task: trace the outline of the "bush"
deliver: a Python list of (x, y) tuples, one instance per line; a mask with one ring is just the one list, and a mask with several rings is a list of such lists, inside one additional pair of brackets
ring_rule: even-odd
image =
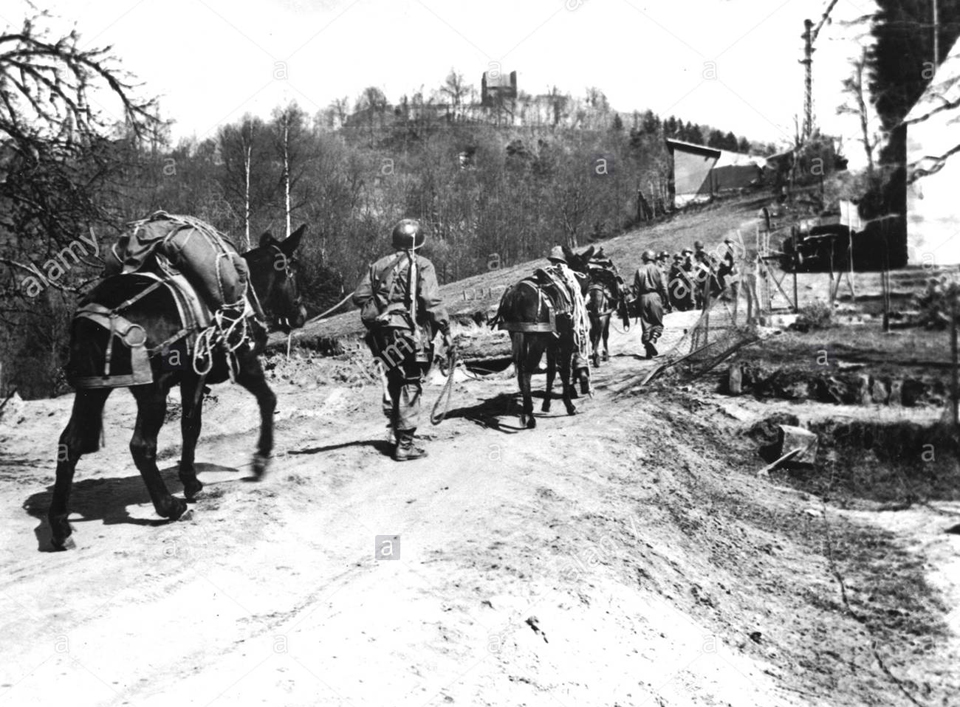
[(833, 311), (828, 303), (817, 301), (801, 309), (800, 313), (798, 318), (791, 328), (802, 333), (829, 328), (833, 325), (832, 319)]
[(915, 298), (920, 311), (920, 322), (926, 329), (945, 330), (958, 309), (957, 304), (960, 296), (960, 284), (945, 275), (938, 277), (931, 277), (928, 281), (926, 290)]

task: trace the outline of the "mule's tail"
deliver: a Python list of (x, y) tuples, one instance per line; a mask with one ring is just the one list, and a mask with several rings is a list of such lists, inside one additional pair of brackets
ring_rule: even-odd
[(488, 322), (488, 326), (492, 329), (497, 327), (500, 322), (505, 321), (504, 316), (507, 312), (509, 308), (508, 302), (509, 302), (511, 294), (514, 288), (512, 286), (506, 288), (500, 299), (496, 313)]

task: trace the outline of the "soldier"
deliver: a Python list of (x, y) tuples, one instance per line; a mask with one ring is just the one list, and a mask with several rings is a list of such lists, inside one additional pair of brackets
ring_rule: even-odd
[(680, 255), (679, 266), (675, 274), (678, 278), (670, 283), (671, 293), (678, 301), (676, 308), (681, 311), (689, 311), (695, 307), (696, 284), (694, 280), (694, 266), (692, 258), (693, 252), (690, 248), (684, 248)]
[(693, 281), (695, 287), (696, 309), (702, 309), (707, 306), (709, 300), (717, 290), (716, 270), (714, 259), (705, 249), (703, 242), (698, 240), (694, 244), (694, 250), (692, 261), (694, 270)]
[(392, 244), (397, 252), (380, 259), (370, 266), (353, 294), (353, 302), (361, 308), (361, 318), (368, 330), (366, 341), (385, 372), (386, 394), (384, 398), (384, 412), (390, 420), (396, 443), (393, 457), (394, 461), (408, 461), (425, 457), (427, 452), (413, 444), (418, 423), (423, 378), (429, 369), (433, 356), (433, 340), (438, 330), (442, 333), (445, 346), (451, 347), (448, 315), (442, 305), (434, 267), (430, 261), (415, 252), (424, 245), (425, 237), (417, 220), (404, 219), (397, 224), (392, 233)]
[(689, 292), (689, 287), (686, 282), (686, 274), (683, 268), (683, 256), (676, 252), (673, 256), (672, 264), (669, 271), (667, 281), (668, 285), (668, 295), (671, 307), (679, 311), (686, 311), (685, 304), (686, 297)]
[(730, 288), (730, 292), (736, 299), (738, 292), (738, 275), (736, 243), (729, 237), (724, 240), (725, 247), (717, 271), (717, 277), (721, 290)]
[(581, 289), (581, 281), (587, 276), (571, 269), (561, 246), (554, 246), (547, 258), (550, 264), (546, 270), (563, 282), (566, 287), (571, 303), (571, 314), (575, 348), (573, 359), (571, 363), (573, 371), (585, 368), (589, 370), (587, 362), (589, 338), (588, 329), (588, 319), (585, 302)]
[(669, 268), (668, 263), (669, 254), (665, 251), (662, 251), (656, 255), (656, 259), (655, 261), (660, 270), (662, 275), (666, 276)]
[(644, 345), (647, 358), (652, 358), (658, 355), (656, 343), (663, 333), (663, 302), (668, 298), (660, 271), (655, 262), (655, 254), (649, 250), (643, 253), (642, 257), (643, 263), (637, 271), (634, 280), (634, 289), (638, 299), (638, 308), (643, 328), (641, 340)]

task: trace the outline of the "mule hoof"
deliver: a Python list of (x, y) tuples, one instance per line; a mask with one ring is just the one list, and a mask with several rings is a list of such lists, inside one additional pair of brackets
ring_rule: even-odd
[(64, 538), (51, 538), (51, 546), (54, 552), (61, 552), (76, 549), (76, 544), (72, 537), (68, 537)]
[(269, 467), (270, 457), (259, 453), (255, 453), (253, 459), (253, 470), (254, 476), (258, 479), (263, 477)]
[(576, 415), (578, 411), (577, 410), (576, 406), (572, 405), (571, 405), (567, 407), (567, 414), (571, 416)]
[(203, 488), (203, 484), (198, 481), (194, 484), (184, 484), (183, 492), (185, 499), (188, 503), (192, 503), (196, 502), (198, 496)]
[(168, 507), (163, 512), (159, 512), (159, 515), (172, 521), (175, 521), (180, 519), (188, 509), (187, 503), (185, 500), (175, 497), (171, 497)]
[[(597, 368), (601, 367), (600, 366), (601, 359), (598, 355), (593, 357), (592, 365)], [(602, 359), (605, 360), (607, 359)]]
[(548, 400), (544, 400), (544, 401), (541, 407), (542, 412), (546, 412), (544, 413), (550, 412), (551, 408), (551, 402)]
[(528, 429), (535, 429), (536, 427), (536, 420), (535, 418), (532, 414), (527, 421), (525, 427)]
[(55, 519), (48, 519), (51, 530), (51, 544), (54, 550), (59, 551), (71, 549), (75, 546), (71, 538), (73, 530), (65, 516)]

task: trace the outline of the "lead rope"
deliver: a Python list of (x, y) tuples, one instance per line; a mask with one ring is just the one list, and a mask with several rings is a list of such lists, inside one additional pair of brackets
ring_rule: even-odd
[[(455, 347), (450, 347), (447, 353), (447, 380), (440, 394), (431, 411), (430, 420), (433, 425), (439, 425), (445, 418), (448, 413), (452, 394), (452, 388), (457, 361), (457, 353)], [(443, 402), (443, 411), (438, 416), (437, 411)], [(444, 404), (444, 398), (446, 398), (446, 402)], [(441, 364), (441, 371), (443, 367)]]

